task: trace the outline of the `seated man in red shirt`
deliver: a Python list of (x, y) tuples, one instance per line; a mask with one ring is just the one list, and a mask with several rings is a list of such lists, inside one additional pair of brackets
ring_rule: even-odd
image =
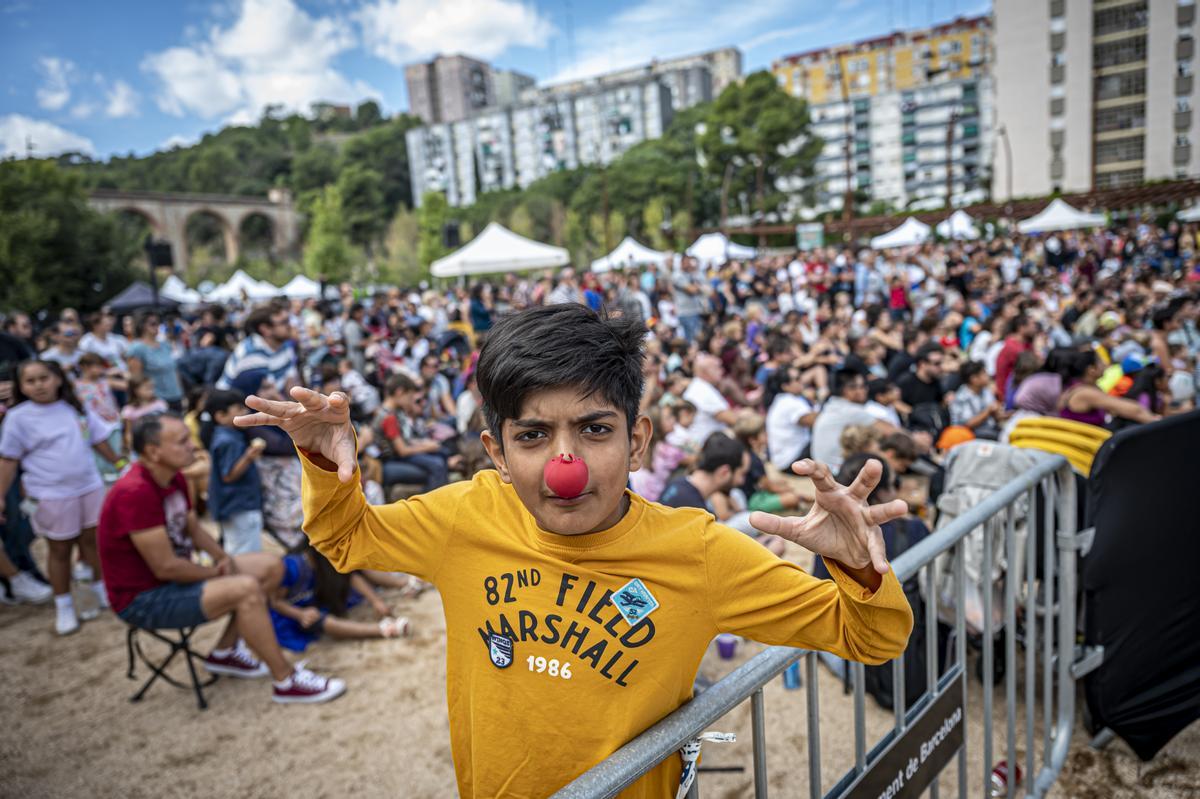
[[(312, 703), (333, 699), (345, 691), (344, 682), (291, 666), (281, 653), (267, 609), (267, 595), (279, 584), (283, 571), (281, 559), (265, 553), (248, 553), (230, 557), (199, 523), (188, 497), (186, 480), (181, 471), (196, 458), (191, 436), (183, 421), (172, 414), (151, 414), (136, 421), (131, 442), (140, 459), (110, 489), (101, 511), (96, 539), (112, 610), (128, 624), (147, 629), (192, 627), (230, 614), (227, 626), (204, 665), (210, 672), (245, 678), (272, 676), (274, 682), (273, 701), (284, 703)], [(190, 558), (194, 548), (209, 554), (215, 566), (201, 566)]]

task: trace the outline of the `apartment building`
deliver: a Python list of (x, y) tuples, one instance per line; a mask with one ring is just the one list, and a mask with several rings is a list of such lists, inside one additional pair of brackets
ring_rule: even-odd
[(995, 72), (997, 119), (1003, 144), (992, 176), (994, 198), (1113, 188), (1157, 180), (1195, 177), (1200, 171), (1194, 115), (1200, 89), (1194, 77), (1196, 15), (1195, 0), (1051, 0), (1045, 3), (999, 0), (994, 1), (996, 56)]
[(971, 202), (986, 195), (993, 148), (994, 94), (990, 72), (992, 59), (991, 20), (984, 15), (792, 55), (776, 60), (771, 69), (786, 92), (809, 101), (813, 132), (825, 141), (813, 181), (787, 186), (794, 193), (791, 210), (815, 213), (841, 208), (848, 188), (869, 201), (884, 202), (898, 208), (919, 208)]

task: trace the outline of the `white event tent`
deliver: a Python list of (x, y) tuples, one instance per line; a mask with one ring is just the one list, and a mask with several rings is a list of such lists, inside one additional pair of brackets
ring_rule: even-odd
[(319, 297), (320, 291), (320, 284), (316, 281), (304, 275), (296, 275), (279, 290), (290, 299), (309, 299)]
[(732, 242), (721, 232), (702, 234), (686, 251), (687, 255), (695, 259), (705, 266), (721, 265), (731, 260), (751, 259), (757, 257), (757, 249)]
[(1042, 211), (1030, 218), (1019, 221), (1017, 227), (1021, 233), (1036, 233), (1099, 227), (1106, 225), (1105, 215), (1080, 211), (1059, 198), (1055, 198)]
[(234, 274), (227, 282), (217, 287), (206, 298), (211, 301), (221, 302), (240, 301), (244, 294), (251, 300), (261, 300), (274, 298), (280, 295), (280, 289), (265, 281), (258, 281), (247, 275), (244, 271), (239, 269)]
[(621, 269), (632, 266), (652, 264), (661, 268), (671, 260), (671, 253), (657, 251), (642, 244), (631, 237), (627, 236), (614, 250), (607, 255), (592, 262), (591, 269), (595, 272), (605, 272), (615, 269)]
[(949, 217), (936, 225), (936, 231), (938, 235), (946, 239), (963, 240), (974, 240), (979, 238), (980, 234), (971, 216), (959, 208)]
[(433, 262), (431, 272), (433, 276), (443, 278), (557, 267), (569, 263), (569, 256), (566, 249), (534, 241), (519, 235), (493, 221), (471, 241), (455, 252)]
[(1200, 204), (1198, 204), (1180, 211), (1176, 216), (1177, 219), (1184, 222), (1193, 222), (1200, 221)]
[(189, 288), (177, 275), (170, 275), (164, 281), (159, 290), (161, 296), (185, 305), (195, 305), (202, 303), (202, 298), (199, 292)]
[(931, 227), (913, 217), (909, 217), (895, 229), (871, 239), (871, 248), (878, 250), (882, 250), (912, 246), (925, 242), (931, 235)]

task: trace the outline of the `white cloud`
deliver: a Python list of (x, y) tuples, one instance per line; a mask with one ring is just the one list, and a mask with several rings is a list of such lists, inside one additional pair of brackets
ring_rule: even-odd
[(497, 56), (513, 46), (543, 47), (554, 32), (554, 27), (532, 4), (514, 0), (456, 0), (449, 2), (434, 0), (374, 0), (364, 5), (357, 16), (362, 28), (364, 45), (372, 54), (398, 65), (439, 53), (461, 53), (487, 59)]
[(174, 47), (145, 57), (141, 67), (162, 83), (155, 101), (164, 112), (178, 116), (193, 114), (206, 118), (220, 117), (243, 121), (256, 120), (266, 105), (278, 102), (290, 110), (306, 110), (310, 103), (320, 100), (351, 102), (379, 94), (364, 82), (350, 80), (333, 67), (333, 60), (356, 43), (350, 25), (332, 18), (314, 18), (298, 7), (293, 0), (241, 0), (230, 26), (212, 26), (206, 37), (192, 45)]
[(170, 150), (177, 147), (185, 148), (194, 145), (198, 139), (194, 137), (190, 137), (178, 134), (176, 134), (167, 138), (159, 147), (160, 150)]
[(64, 107), (70, 99), (71, 93), (69, 84), (71, 75), (74, 71), (74, 65), (70, 60), (53, 57), (44, 57), (39, 60), (39, 70), (44, 76), (43, 84), (36, 91), (37, 102), (43, 109), (55, 111)]
[(34, 156), (48, 156), (70, 151), (90, 154), (94, 152), (94, 145), (89, 139), (72, 133), (50, 122), (30, 118), (20, 114), (8, 114), (0, 117), (0, 157), (7, 157), (11, 156), (24, 157), (27, 151), (28, 142), (32, 142)]
[(140, 99), (139, 95), (129, 84), (122, 80), (117, 80), (107, 92), (107, 103), (106, 112), (107, 116), (114, 118), (128, 117), (137, 114), (137, 105)]

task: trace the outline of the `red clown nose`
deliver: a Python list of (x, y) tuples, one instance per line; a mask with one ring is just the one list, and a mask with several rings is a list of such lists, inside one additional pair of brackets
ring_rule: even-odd
[(586, 486), (588, 481), (588, 469), (582, 458), (568, 454), (562, 454), (549, 461), (544, 470), (544, 478), (547, 485), (552, 492), (559, 497), (566, 499), (574, 498), (580, 494)]

